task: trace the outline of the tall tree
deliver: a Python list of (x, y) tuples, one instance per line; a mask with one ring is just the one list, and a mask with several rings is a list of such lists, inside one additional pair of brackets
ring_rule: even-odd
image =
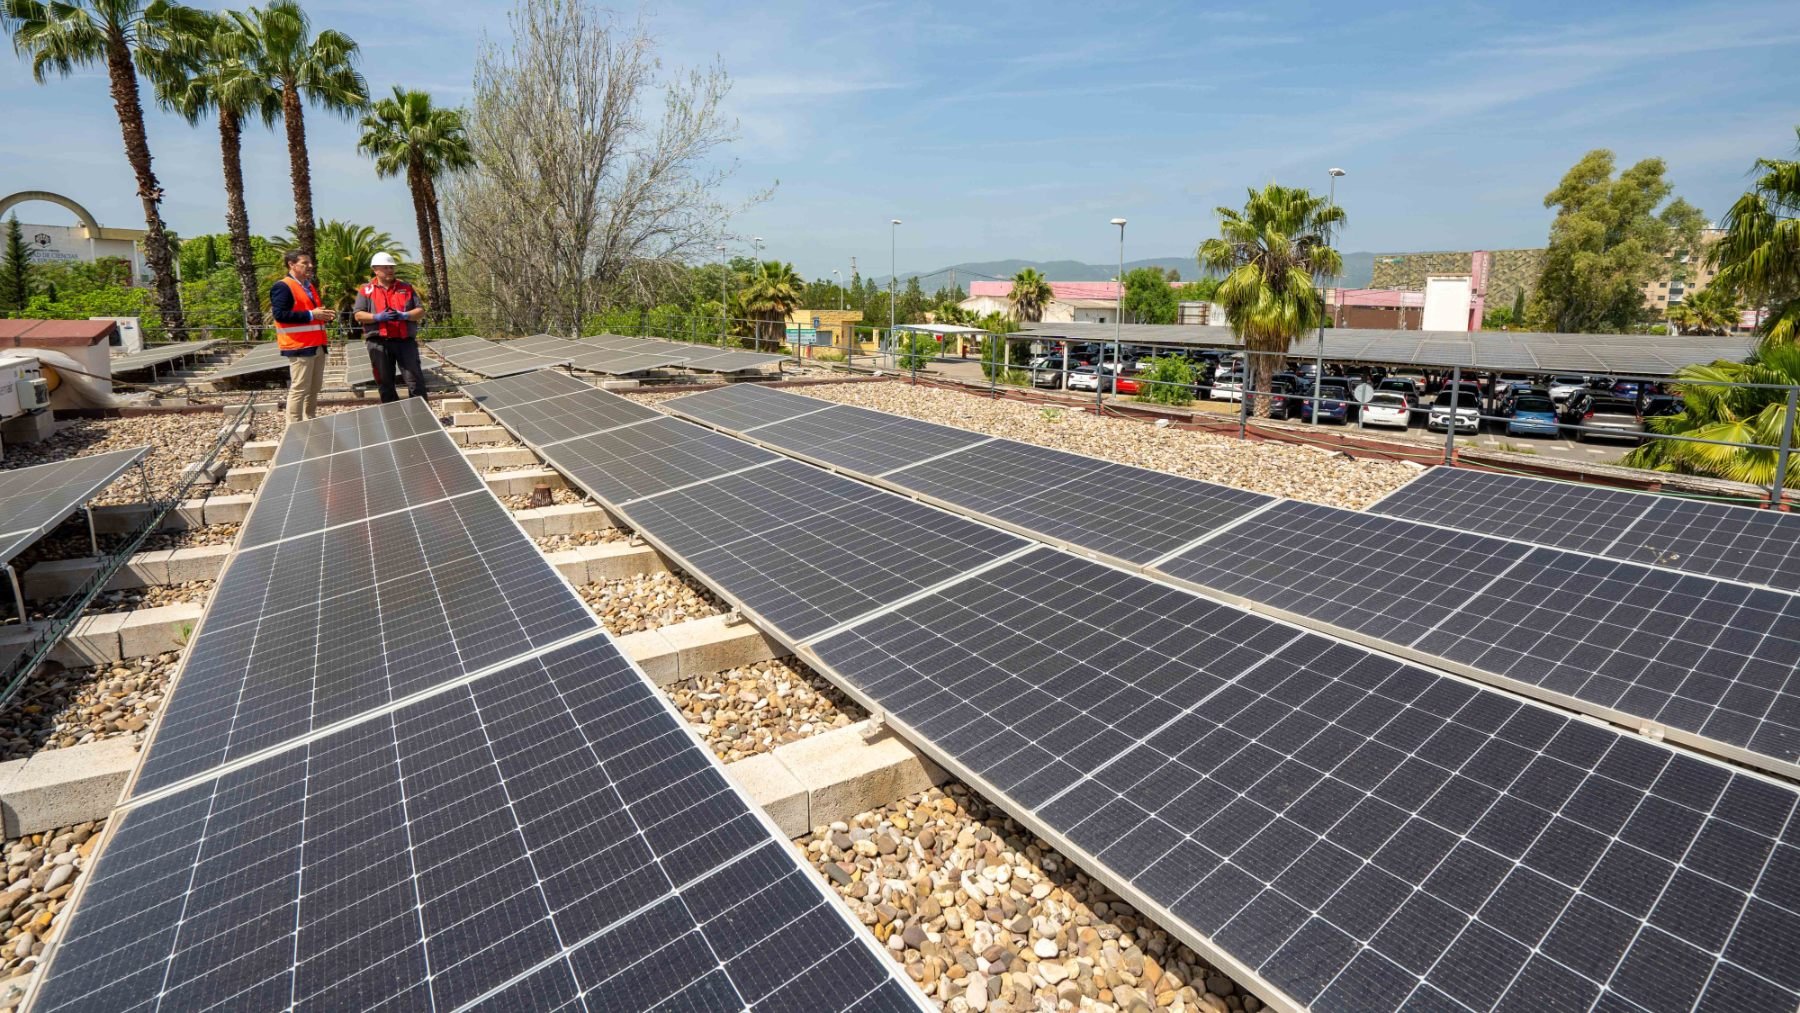
[(800, 307), (804, 283), (791, 264), (778, 261), (768, 261), (743, 280), (741, 296), (745, 315), (754, 323), (756, 345), (760, 348), (766, 341), (778, 348), (785, 341), (787, 318), (792, 311)]
[[(1313, 279), (1338, 275), (1342, 269), (1342, 257), (1327, 244), (1328, 229), (1345, 221), (1343, 208), (1305, 189), (1269, 183), (1260, 190), (1250, 190), (1243, 211), (1219, 207), (1220, 236), (1203, 241), (1196, 253), (1201, 271), (1225, 274), (1213, 297), (1224, 306), (1231, 326), (1248, 351), (1272, 354), (1249, 354), (1249, 377), (1253, 390), (1268, 391), (1269, 380), (1294, 338), (1319, 326), (1325, 316), (1323, 297)], [(1269, 409), (1267, 396), (1255, 397), (1255, 414), (1266, 416)]]
[(517, 0), (511, 20), (515, 35), (508, 45), (487, 45), (476, 59), (475, 94), (466, 122), (475, 167), (445, 185), (447, 234), (455, 235), (463, 286), (477, 291), (497, 322), (525, 331), (568, 333), (610, 300), (634, 299), (662, 265), (712, 259), (720, 222), (735, 212), (722, 190), (734, 167), (721, 149), (734, 138), (736, 127), (721, 108), (730, 84), (723, 70), (671, 72), (661, 67), (646, 23), (626, 23), (593, 0)]
[[(209, 113), (216, 114), (227, 207), (225, 217), (234, 270), (238, 281), (242, 318), (247, 329), (263, 322), (262, 300), (247, 213), (242, 166), (242, 126), (246, 117), (255, 117), (271, 129), (281, 115), (281, 96), (259, 75), (251, 71), (243, 57), (256, 40), (240, 31), (236, 19), (218, 14), (149, 61), (149, 75), (157, 91), (159, 103), (196, 125)], [(208, 250), (213, 249), (211, 236), (207, 236)]]
[(1794, 159), (1758, 159), (1752, 171), (1759, 173), (1752, 189), (1733, 203), (1721, 222), (1726, 234), (1707, 252), (1720, 269), (1710, 285), (1726, 285), (1770, 311), (1760, 326), (1766, 340), (1782, 343), (1800, 342), (1800, 158)]
[(1683, 301), (1669, 309), (1669, 321), (1684, 334), (1707, 335), (1725, 335), (1737, 328), (1741, 315), (1740, 301), (1728, 285), (1721, 285), (1715, 281), (1704, 289), (1687, 295)]
[(363, 117), (359, 150), (375, 159), (378, 175), (385, 178), (404, 173), (412, 196), (429, 305), (433, 314), (441, 318), (450, 315), (448, 283), (440, 230), (436, 226), (436, 193), (431, 181), (439, 173), (467, 168), (472, 163), (459, 110), (435, 107), (429, 93), (394, 86), (393, 94), (375, 102), (370, 112)]
[(1055, 296), (1048, 280), (1035, 268), (1025, 267), (1013, 276), (1009, 300), (1009, 306), (1015, 319), (1024, 322), (1041, 322), (1047, 305)]
[(1123, 311), (1127, 319), (1133, 322), (1151, 324), (1174, 324), (1178, 315), (1178, 301), (1169, 279), (1163, 270), (1152, 266), (1128, 271), (1124, 278)]
[(34, 252), (25, 240), (16, 213), (6, 221), (4, 248), (0, 253), (0, 313), (23, 309), (28, 301), (32, 291), (32, 257)]
[(165, 0), (153, 0), (147, 5), (131, 0), (0, 0), (0, 23), (10, 32), (16, 53), (31, 58), (34, 80), (44, 84), (52, 73), (65, 77), (82, 67), (104, 65), (128, 160), (135, 176), (146, 222), (145, 257), (154, 278), (160, 320), (169, 334), (184, 337), (185, 326), (169, 237), (159, 208), (163, 192), (153, 170), (137, 80), (138, 62), (151, 60), (174, 40), (196, 29), (207, 18), (202, 12)]
[(1557, 209), (1529, 317), (1534, 324), (1559, 333), (1627, 333), (1647, 318), (1644, 287), (1666, 270), (1678, 249), (1697, 249), (1705, 220), (1700, 211), (1682, 199), (1669, 200), (1674, 187), (1664, 179), (1665, 163), (1659, 158), (1645, 159), (1614, 176), (1614, 153), (1598, 148), (1583, 157), (1544, 199), (1544, 206)]
[(361, 111), (368, 103), (367, 85), (354, 66), (358, 53), (358, 43), (338, 31), (326, 30), (313, 34), (307, 14), (296, 0), (273, 0), (266, 7), (226, 12), (246, 40), (241, 56), (248, 69), (279, 96), (288, 149), (295, 210), (295, 232), (303, 252), (316, 256), (315, 223), (303, 108), (309, 103), (346, 117)]

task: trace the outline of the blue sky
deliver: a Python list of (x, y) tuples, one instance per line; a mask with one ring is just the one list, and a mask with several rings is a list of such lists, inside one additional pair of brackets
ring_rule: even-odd
[[(1110, 262), (1117, 252), (1110, 217), (1128, 217), (1126, 259), (1186, 255), (1215, 228), (1214, 206), (1241, 203), (1244, 187), (1272, 180), (1323, 188), (1330, 165), (1348, 170), (1337, 191), (1349, 217), (1343, 249), (1384, 251), (1541, 245), (1549, 219), (1541, 197), (1585, 150), (1609, 146), (1623, 162), (1661, 155), (1680, 194), (1716, 216), (1743, 190), (1753, 158), (1790, 154), (1800, 111), (1792, 0), (1731, 3), (1581, 2), (1206, 5), (1193, 3), (666, 3), (648, 10), (667, 67), (722, 62), (736, 82), (729, 107), (741, 125), (732, 190), (741, 196), (778, 182), (772, 198), (729, 224), (812, 277), (845, 270), (854, 255), (866, 275), (888, 273), (888, 219), (900, 217), (898, 264), (903, 272), (1003, 257)], [(0, 53), (0, 191), (54, 189), (85, 203), (105, 225), (142, 226), (101, 71), (35, 86), (23, 61)], [(358, 37), (372, 91), (405, 82), (453, 103), (468, 100), (474, 56), (484, 37), (508, 37), (504, 4), (447, 0), (424, 6), (333, 2), (308, 3), (315, 22)], [(400, 182), (377, 180), (350, 124), (317, 112), (308, 117), (319, 214), (378, 225), (416, 247), (410, 203)], [(184, 235), (223, 228), (216, 132), (152, 111), (148, 125), (170, 224)], [(284, 147), (278, 133), (248, 131), (245, 158), (253, 230), (278, 234), (292, 218)], [(23, 208), (26, 218), (62, 224), (67, 214), (43, 204)]]

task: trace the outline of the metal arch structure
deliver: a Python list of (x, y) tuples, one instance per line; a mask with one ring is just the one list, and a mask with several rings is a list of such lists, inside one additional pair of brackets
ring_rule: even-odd
[(48, 191), (26, 190), (14, 193), (0, 199), (0, 218), (17, 205), (29, 202), (46, 202), (56, 204), (73, 213), (88, 231), (91, 239), (103, 238), (102, 234), (103, 230), (94, 216), (84, 206), (70, 198)]

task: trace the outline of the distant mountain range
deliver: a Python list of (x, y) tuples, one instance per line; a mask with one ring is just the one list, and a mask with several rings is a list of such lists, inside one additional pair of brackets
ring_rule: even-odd
[[(1008, 259), (985, 262), (962, 263), (930, 272), (909, 272), (900, 274), (900, 283), (917, 276), (922, 287), (929, 291), (948, 286), (953, 272), (957, 283), (966, 291), (970, 280), (1010, 279), (1013, 275), (1027, 267), (1035, 268), (1052, 281), (1111, 281), (1117, 272), (1117, 265), (1089, 264), (1070, 260), (1042, 261)], [(1338, 283), (1347, 288), (1368, 287), (1376, 254), (1369, 252), (1355, 252), (1343, 254), (1345, 271)], [(1192, 280), (1201, 276), (1193, 256), (1144, 259), (1125, 262), (1126, 271), (1144, 267), (1178, 270), (1183, 280)], [(869, 279), (879, 286), (887, 285), (887, 275)]]

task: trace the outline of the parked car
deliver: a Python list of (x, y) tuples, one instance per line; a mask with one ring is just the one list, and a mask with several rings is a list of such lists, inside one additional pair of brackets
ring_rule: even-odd
[(1586, 392), (1588, 388), (1588, 377), (1576, 375), (1557, 375), (1550, 378), (1546, 386), (1551, 400), (1558, 404), (1565, 402), (1573, 395)]
[(1306, 402), (1301, 414), (1308, 422), (1331, 421), (1343, 424), (1347, 423), (1353, 402), (1348, 385), (1339, 377), (1326, 377), (1319, 383), (1319, 400)]
[(1407, 401), (1410, 416), (1423, 416), (1426, 412), (1424, 382), (1422, 378), (1390, 375), (1379, 381), (1375, 387), (1376, 394), (1391, 393), (1399, 395)]
[(1229, 373), (1215, 378), (1210, 387), (1209, 399), (1214, 400), (1236, 402), (1242, 399), (1245, 379), (1242, 373)]
[[(1031, 360), (1032, 386), (1052, 389), (1061, 388), (1064, 384), (1063, 369), (1063, 359), (1060, 354), (1053, 356), (1042, 356)], [(1071, 366), (1076, 365), (1076, 360), (1070, 359)]]
[(1575, 395), (1562, 409), (1562, 421), (1565, 425), (1586, 427), (1576, 430), (1576, 439), (1580, 441), (1591, 435), (1638, 439), (1644, 430), (1643, 422), (1634, 402), (1606, 395), (1591, 393)]
[(1090, 364), (1072, 368), (1066, 379), (1067, 389), (1071, 391), (1082, 390), (1092, 392), (1099, 388), (1098, 374), (1095, 367)]
[(1299, 411), (1300, 400), (1294, 396), (1295, 388), (1288, 382), (1275, 378), (1271, 383), (1270, 388), (1268, 417), (1273, 418), (1288, 419), (1294, 417)]
[(1557, 413), (1554, 403), (1545, 394), (1529, 394), (1510, 398), (1500, 413), (1507, 418), (1506, 431), (1507, 435), (1542, 435), (1555, 436), (1559, 434)]
[(1362, 425), (1396, 426), (1405, 430), (1410, 423), (1412, 405), (1404, 394), (1392, 391), (1377, 391), (1372, 395), (1371, 400), (1361, 405), (1359, 418)]
[(1634, 401), (1638, 400), (1642, 387), (1638, 381), (1628, 380), (1618, 380), (1613, 383), (1611, 390), (1612, 395), (1622, 399)]
[[(1454, 428), (1460, 432), (1479, 432), (1480, 410), (1476, 406), (1479, 402), (1472, 402), (1467, 391), (1455, 392), (1446, 388), (1437, 394), (1427, 416), (1427, 429), (1432, 430), (1447, 430), (1452, 424), (1452, 412), (1454, 412)], [(1451, 407), (1454, 395), (1455, 407)]]
[(1685, 413), (1686, 409), (1685, 401), (1677, 396), (1665, 394), (1651, 394), (1645, 398), (1642, 414), (1645, 418), (1677, 415)]

